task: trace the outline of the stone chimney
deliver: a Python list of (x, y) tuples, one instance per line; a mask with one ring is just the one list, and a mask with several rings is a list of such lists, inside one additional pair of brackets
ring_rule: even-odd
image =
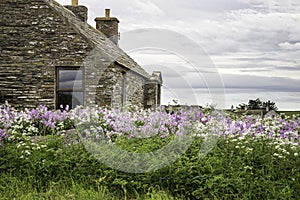
[(96, 24), (96, 29), (97, 29), (107, 36), (107, 37), (117, 45), (118, 45), (119, 36), (118, 27), (119, 20), (118, 19), (114, 17), (110, 17), (110, 9), (105, 9), (105, 17), (99, 17), (95, 18)]
[(80, 5), (78, 5), (78, 0), (72, 0), (72, 5), (67, 5), (63, 7), (65, 7), (69, 10), (73, 12), (81, 21), (86, 22), (87, 22), (88, 16), (88, 11), (87, 7)]

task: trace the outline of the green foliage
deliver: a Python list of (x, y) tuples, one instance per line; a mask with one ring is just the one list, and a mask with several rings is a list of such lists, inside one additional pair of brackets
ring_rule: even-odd
[[(297, 199), (300, 195), (300, 161), (299, 157), (300, 151), (292, 146), (279, 146), (268, 140), (245, 138), (220, 139), (217, 144), (209, 154), (204, 157), (198, 156), (203, 141), (199, 138), (195, 139), (188, 151), (174, 163), (153, 173), (131, 174), (117, 171), (102, 164), (86, 151), (82, 144), (64, 145), (62, 137), (54, 136), (46, 136), (47, 147), (39, 150), (32, 151), (26, 158), (22, 158), (21, 150), (13, 143), (0, 148), (0, 165), (1, 169), (0, 178), (0, 199), (126, 199)], [(120, 138), (117, 143), (121, 148), (137, 152), (148, 152), (166, 145), (172, 138), (125, 139)]]
[(128, 139), (125, 135), (117, 139), (119, 140), (116, 140), (115, 144), (121, 148), (127, 151), (132, 152), (142, 153), (151, 152), (161, 149), (161, 148), (169, 143), (174, 137), (174, 135), (172, 135), (166, 138), (162, 138), (159, 136), (157, 136), (149, 138), (132, 138), (128, 140)]
[(278, 110), (277, 106), (276, 106), (275, 102), (271, 102), (270, 100), (268, 101), (263, 102), (258, 98), (254, 100), (250, 100), (249, 99), (248, 104), (243, 103), (238, 106), (238, 109), (242, 109), (243, 110), (247, 107), (249, 109), (255, 110), (256, 109), (264, 109), (268, 108), (270, 110), (276, 110), (274, 111)]
[[(108, 111), (87, 113), (78, 112), (62, 121), (56, 112), (49, 112), (42, 107), (45, 111), (45, 121), (36, 116), (34, 121), (28, 121), (25, 113), (11, 121), (10, 116), (19, 116), (11, 112), (7, 108), (3, 110), (1, 132), (2, 136), (7, 133), (10, 137), (3, 137), (3, 144), (0, 148), (0, 199), (298, 199), (300, 195), (300, 177), (299, 118), (295, 113), (273, 118), (257, 118), (250, 116), (227, 115), (219, 117), (214, 114), (214, 107), (208, 107), (199, 112), (184, 112), (179, 108), (168, 113), (158, 112), (154, 115), (149, 111), (140, 111), (132, 109), (134, 113), (121, 113), (117, 111), (112, 112)], [(185, 134), (194, 138), (190, 148), (173, 163), (166, 167), (150, 173), (142, 173), (138, 174), (121, 172), (104, 165), (93, 156), (98, 151), (110, 158), (122, 159), (128, 161), (128, 157), (119, 152), (115, 153), (110, 148), (103, 148), (104, 144), (115, 145), (128, 152), (141, 153), (150, 153), (173, 144), (174, 141), (185, 138)], [(78, 115), (82, 125), (75, 129), (86, 131), (100, 124), (99, 134), (84, 133), (95, 140), (88, 142), (72, 132), (73, 124), (71, 119)], [(220, 138), (209, 153), (204, 156), (200, 149), (209, 149), (211, 145), (203, 146), (205, 139), (215, 132)], [(179, 154), (183, 144), (177, 144), (171, 147), (176, 151), (169, 151), (161, 156), (153, 159), (155, 163)], [(149, 158), (142, 154), (141, 160), (137, 161), (133, 159), (129, 160), (127, 168), (131, 168), (138, 163), (140, 167)], [(150, 129), (149, 134), (141, 135), (127, 134), (144, 126)], [(189, 131), (183, 131), (177, 138), (175, 133), (179, 133), (180, 127)], [(92, 155), (88, 150), (87, 145), (94, 147)], [(38, 110), (32, 110), (32, 115), (36, 114)], [(51, 120), (55, 117), (60, 120)], [(68, 116), (66, 112), (61, 114)]]

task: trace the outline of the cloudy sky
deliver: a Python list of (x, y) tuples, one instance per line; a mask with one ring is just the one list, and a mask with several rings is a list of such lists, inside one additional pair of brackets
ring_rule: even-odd
[[(95, 25), (94, 18), (103, 16), (105, 8), (111, 8), (111, 14), (120, 20), (121, 46), (122, 48), (122, 39), (126, 39), (135, 34), (139, 33), (143, 36), (141, 29), (156, 30), (157, 28), (170, 31), (169, 43), (175, 43), (182, 47), (181, 49), (167, 49), (159, 44), (130, 51), (124, 47), (134, 59), (148, 71), (158, 70), (163, 72), (164, 83), (163, 92), (163, 103), (166, 104), (174, 98), (183, 104), (197, 104), (204, 105), (208, 103), (212, 103), (228, 108), (232, 105), (237, 105), (241, 103), (247, 103), (249, 99), (255, 99), (270, 100), (276, 102), (280, 110), (300, 110), (300, 0), (174, 0), (170, 1), (162, 0), (79, 0), (80, 4), (89, 7), (89, 24)], [(196, 65), (183, 50), (199, 54)], [(64, 5), (70, 4), (71, 0), (56, 0)], [(166, 40), (163, 32), (157, 31), (156, 37), (161, 35), (162, 40)]]

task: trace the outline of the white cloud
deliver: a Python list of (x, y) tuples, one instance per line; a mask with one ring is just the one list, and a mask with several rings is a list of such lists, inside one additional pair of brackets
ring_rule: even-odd
[(290, 50), (300, 50), (300, 42), (295, 43), (293, 44), (294, 43), (285, 42), (284, 43), (280, 43), (279, 46), (281, 49)]
[(132, 0), (133, 2), (131, 3), (132, 7), (131, 8), (131, 12), (135, 13), (139, 15), (152, 15), (157, 16), (157, 15), (161, 16), (163, 13), (163, 11), (156, 5), (152, 2), (148, 0)]

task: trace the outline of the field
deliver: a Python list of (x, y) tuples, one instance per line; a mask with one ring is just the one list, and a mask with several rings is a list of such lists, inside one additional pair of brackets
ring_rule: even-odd
[(280, 111), (278, 112), (286, 115), (289, 116), (296, 115), (300, 115), (300, 111)]
[[(273, 118), (262, 118), (255, 116), (238, 116), (206, 108), (201, 110), (193, 109), (169, 111), (165, 109), (154, 111), (140, 109), (132, 107), (122, 110), (113, 110), (98, 108), (82, 108), (53, 111), (41, 106), (35, 109), (19, 111), (6, 104), (0, 107), (0, 199), (300, 199), (300, 167), (299, 129), (300, 119), (299, 114), (293, 113), (281, 114)], [(161, 149), (169, 149), (161, 155), (155, 153)], [(118, 147), (122, 151), (116, 151), (107, 147)], [(130, 160), (127, 154), (138, 155)]]

